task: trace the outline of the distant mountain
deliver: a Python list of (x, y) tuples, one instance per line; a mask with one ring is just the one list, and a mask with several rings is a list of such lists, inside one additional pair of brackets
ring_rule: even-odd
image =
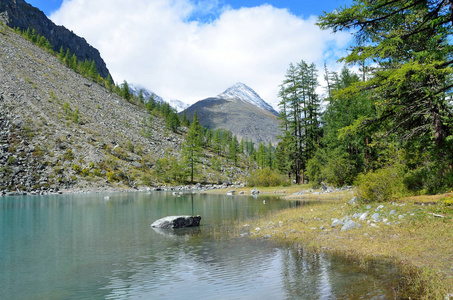
[(273, 107), (264, 101), (253, 89), (242, 83), (239, 82), (234, 85), (222, 93), (217, 96), (224, 99), (239, 99), (261, 108), (270, 112), (277, 116), (280, 115), (273, 108)]
[(280, 133), (278, 113), (256, 93), (253, 89), (242, 83), (237, 83), (222, 93), (217, 96), (208, 98), (197, 102), (185, 110), (187, 117), (191, 120), (195, 111), (196, 111), (201, 124), (206, 127), (214, 130), (219, 128), (229, 130), (239, 138), (248, 139), (258, 143), (260, 142), (276, 144), (278, 142), (277, 137)]
[(162, 98), (153, 92), (146, 88), (142, 86), (137, 84), (132, 84), (130, 83), (128, 84), (130, 92), (135, 96), (139, 97), (140, 90), (142, 91), (145, 101), (147, 101), (149, 100), (152, 95), (155, 101), (160, 103), (164, 102), (163, 98)]
[(168, 101), (171, 107), (175, 108), (178, 113), (183, 111), (189, 107), (191, 105), (182, 101), (174, 99)]
[(110, 74), (108, 69), (98, 50), (88, 44), (84, 38), (78, 36), (74, 33), (63, 26), (58, 26), (48, 19), (44, 13), (40, 10), (27, 3), (23, 0), (0, 0), (0, 21), (12, 28), (18, 28), (22, 30), (35, 30), (36, 33), (47, 38), (53, 47), (54, 51), (58, 52), (62, 46), (65, 51), (67, 49), (76, 56), (79, 61), (89, 60), (94, 62), (101, 76), (105, 79)]
[(152, 95), (156, 102), (162, 103), (165, 102), (169, 103), (171, 107), (175, 109), (178, 113), (184, 110), (190, 106), (190, 105), (183, 102), (175, 99), (167, 101), (153, 92), (146, 88), (140, 85), (134, 84), (128, 84), (130, 90), (133, 95), (138, 96), (141, 90), (143, 94), (145, 101), (147, 101)]

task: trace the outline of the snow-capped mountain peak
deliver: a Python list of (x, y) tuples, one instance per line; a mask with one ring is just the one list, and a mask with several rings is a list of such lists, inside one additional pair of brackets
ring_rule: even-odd
[(171, 107), (175, 108), (178, 113), (183, 111), (189, 107), (190, 105), (182, 101), (176, 99), (172, 99), (167, 102), (169, 103)]
[(217, 96), (224, 99), (239, 99), (261, 108), (268, 111), (272, 112), (274, 114), (278, 115), (278, 113), (274, 110), (272, 106), (267, 103), (251, 88), (243, 83), (239, 82), (229, 88), (222, 93)]
[(138, 97), (141, 90), (145, 101), (147, 101), (152, 95), (154, 100), (155, 101), (159, 103), (163, 103), (164, 101), (162, 98), (153, 92), (142, 86), (137, 84), (129, 83), (128, 82), (129, 89), (133, 95), (134, 95)]
[(146, 88), (142, 86), (137, 84), (129, 83), (128, 85), (130, 90), (132, 94), (138, 97), (140, 92), (141, 91), (145, 101), (148, 101), (152, 96), (155, 102), (162, 103), (167, 102), (172, 108), (176, 109), (178, 113), (184, 110), (191, 105), (185, 103), (182, 101), (174, 99), (168, 101), (163, 99), (163, 98)]

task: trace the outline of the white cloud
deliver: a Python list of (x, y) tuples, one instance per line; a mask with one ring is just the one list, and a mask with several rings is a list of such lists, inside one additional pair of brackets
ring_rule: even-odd
[[(301, 19), (284, 9), (278, 9), (269, 5), (234, 10), (226, 6), (220, 7), (217, 1), (200, 1), (196, 4), (189, 0), (136, 0), (132, 2), (120, 0), (65, 0), (60, 10), (51, 15), (51, 19), (58, 24), (62, 24), (87, 40), (91, 44), (99, 50), (115, 80), (121, 83), (124, 79), (132, 83), (141, 84), (166, 99), (178, 99), (190, 103), (221, 93), (230, 86), (239, 81), (249, 85), (266, 101), (276, 107), (278, 86), (282, 81), (289, 63), (304, 60), (309, 63), (314, 62), (322, 74), (324, 61), (334, 62), (338, 57), (331, 56), (338, 53), (348, 42), (350, 36), (346, 34), (331, 35), (328, 31), (321, 31), (315, 24), (316, 18)], [(204, 18), (213, 19), (213, 15), (215, 20), (207, 23), (196, 21)]]

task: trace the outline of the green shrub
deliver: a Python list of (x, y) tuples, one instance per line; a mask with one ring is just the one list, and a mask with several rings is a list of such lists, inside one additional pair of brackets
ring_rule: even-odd
[(354, 179), (357, 174), (356, 170), (351, 160), (349, 160), (346, 153), (342, 153), (338, 151), (334, 151), (328, 155), (324, 150), (319, 150), (312, 159), (308, 160), (306, 174), (307, 174), (311, 184), (315, 187), (319, 187), (322, 181), (337, 187), (352, 184)]
[(107, 181), (109, 182), (113, 182), (117, 180), (117, 177), (115, 172), (111, 171), (109, 171), (109, 173), (108, 171), (106, 175), (107, 177)]
[(71, 149), (67, 149), (66, 153), (64, 154), (64, 158), (69, 161), (73, 160), (75, 156), (74, 155), (74, 154)]
[(93, 170), (93, 175), (99, 177), (103, 177), (103, 175), (100, 169), (96, 168)]
[(260, 169), (254, 171), (248, 176), (247, 180), (248, 186), (259, 186), (263, 187), (278, 186), (282, 186), (280, 185), (286, 186), (290, 184), (289, 179), (284, 175), (282, 175), (268, 168)]
[(15, 157), (11, 156), (10, 156), (7, 161), (8, 164), (14, 164), (16, 161)]
[(90, 175), (90, 169), (88, 168), (84, 168), (83, 170), (82, 168), (81, 174), (82, 176), (86, 177)]
[(374, 201), (381, 202), (390, 200), (394, 198), (402, 196), (406, 194), (407, 190), (403, 182), (403, 173), (399, 167), (392, 167), (388, 167), (369, 172), (365, 174), (360, 174), (357, 178), (356, 184), (358, 187), (358, 196), (365, 201)]
[(74, 164), (73, 166), (73, 170), (78, 174), (82, 171), (82, 167), (79, 165), (78, 164)]

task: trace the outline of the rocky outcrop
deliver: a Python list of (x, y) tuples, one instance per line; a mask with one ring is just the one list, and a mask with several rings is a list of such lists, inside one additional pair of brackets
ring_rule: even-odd
[(192, 227), (196, 227), (200, 225), (201, 217), (201, 216), (197, 215), (199, 216), (169, 216), (158, 220), (151, 224), (151, 227), (157, 228), (168, 229), (179, 228)]
[(48, 39), (52, 45), (55, 51), (59, 51), (62, 46), (65, 50), (69, 49), (71, 53), (75, 54), (79, 61), (89, 60), (90, 61), (94, 60), (97, 68), (101, 76), (105, 79), (110, 74), (104, 61), (101, 57), (99, 51), (87, 43), (85, 39), (77, 35), (63, 26), (58, 26), (48, 19), (43, 12), (22, 0), (2, 0), (0, 3), (0, 21), (12, 28), (20, 28), (21, 30), (34, 29), (36, 33)]

